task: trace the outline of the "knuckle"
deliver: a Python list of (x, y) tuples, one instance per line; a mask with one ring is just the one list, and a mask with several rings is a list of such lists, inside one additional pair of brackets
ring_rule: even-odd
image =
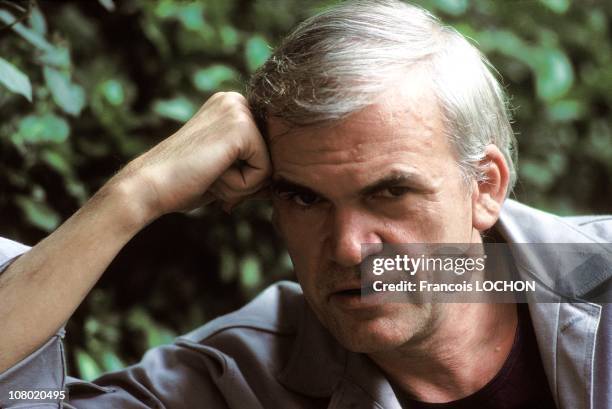
[(221, 99), (221, 103), (225, 108), (232, 109), (241, 109), (243, 110), (247, 108), (244, 97), (240, 94), (236, 92), (225, 92)]
[(231, 112), (236, 109), (237, 105), (234, 99), (225, 95), (223, 95), (219, 100), (218, 105), (225, 111)]
[(234, 91), (228, 91), (224, 93), (228, 99), (229, 98), (230, 98), (238, 102), (241, 102), (245, 100), (245, 99), (242, 94), (239, 93)]
[(243, 110), (241, 109), (234, 109), (231, 114), (231, 118), (232, 122), (235, 126), (246, 127), (244, 126), (249, 126), (252, 122), (249, 114)]
[(217, 102), (223, 99), (224, 97), (225, 92), (215, 92), (210, 98), (209, 96), (209, 101), (213, 102)]

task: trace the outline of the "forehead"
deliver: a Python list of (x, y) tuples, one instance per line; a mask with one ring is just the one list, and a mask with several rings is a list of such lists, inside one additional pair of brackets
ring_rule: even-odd
[(387, 173), (399, 167), (412, 171), (417, 170), (423, 173), (435, 172), (437, 167), (443, 167), (453, 155), (445, 133), (441, 114), (429, 81), (420, 71), (405, 77), (401, 82), (379, 97), (375, 103), (337, 123), (321, 126), (291, 127), (279, 120), (271, 119), (268, 123), (270, 152), (275, 175), (301, 182), (316, 182), (326, 178), (333, 179), (340, 183), (345, 182), (367, 183), (368, 175)]

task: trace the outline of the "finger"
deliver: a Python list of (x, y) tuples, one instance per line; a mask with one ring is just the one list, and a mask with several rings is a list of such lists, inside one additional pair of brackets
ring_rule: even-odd
[(235, 207), (239, 206), (239, 205), (248, 201), (268, 201), (272, 199), (272, 191), (267, 183), (264, 187), (257, 190), (253, 193), (245, 196), (242, 196), (235, 200), (231, 200), (223, 203), (222, 207), (227, 213), (231, 213)]
[(208, 191), (203, 194), (201, 199), (200, 202), (200, 206), (205, 206), (217, 200), (217, 198), (212, 192)]
[(243, 198), (243, 201), (254, 200), (271, 200), (272, 198), (272, 190), (269, 184), (265, 184), (265, 185), (253, 193)]
[(236, 168), (230, 168), (219, 178), (217, 182), (226, 195), (233, 197), (241, 197), (250, 195), (261, 189), (265, 185), (269, 183), (268, 178), (259, 179), (252, 178), (247, 183), (244, 171)]
[(218, 200), (218, 199), (213, 193), (206, 191), (200, 198), (193, 201), (188, 204), (183, 208), (177, 211), (189, 214), (197, 214), (200, 208), (204, 207)]
[(223, 211), (229, 214), (230, 214), (237, 203), (236, 204), (228, 202), (224, 202), (221, 207)]
[(244, 185), (249, 186), (257, 185), (267, 178), (271, 173), (271, 166), (267, 146), (263, 138), (259, 132), (255, 131), (258, 134), (250, 139), (244, 149), (240, 152), (239, 157), (240, 162), (239, 164), (240, 176)]

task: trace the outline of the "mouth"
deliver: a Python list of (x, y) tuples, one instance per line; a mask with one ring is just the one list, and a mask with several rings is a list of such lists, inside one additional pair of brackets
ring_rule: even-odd
[(335, 295), (344, 296), (360, 296), (364, 297), (374, 294), (372, 283), (360, 280), (359, 282), (346, 283), (330, 293), (330, 296), (337, 296)]
[(358, 309), (371, 307), (377, 303), (375, 294), (370, 287), (366, 286), (364, 287), (354, 287), (336, 291), (330, 295), (330, 301), (342, 309)]
[(352, 288), (354, 289), (350, 289), (338, 291), (334, 293), (332, 294), (334, 295), (347, 296), (361, 296), (362, 292), (362, 289), (360, 288)]

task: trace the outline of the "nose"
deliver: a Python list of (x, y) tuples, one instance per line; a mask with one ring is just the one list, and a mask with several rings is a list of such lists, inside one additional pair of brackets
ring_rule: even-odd
[(360, 209), (348, 208), (336, 208), (331, 212), (330, 223), (330, 239), (331, 257), (334, 262), (343, 267), (352, 267), (360, 264), (363, 259), (369, 255), (362, 253), (372, 251), (373, 247), (369, 246), (364, 247), (362, 252), (362, 244), (371, 243), (382, 243), (382, 241), (375, 231), (375, 225), (374, 221), (367, 213)]

